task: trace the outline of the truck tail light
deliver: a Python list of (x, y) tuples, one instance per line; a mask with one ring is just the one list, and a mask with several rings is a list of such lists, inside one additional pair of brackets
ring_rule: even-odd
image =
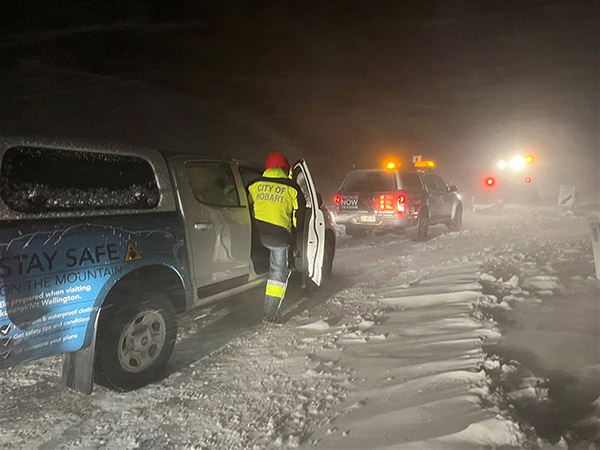
[(407, 199), (405, 194), (401, 191), (391, 193), (384, 193), (374, 196), (374, 202), (375, 210), (381, 212), (397, 213), (400, 215), (404, 215), (406, 211), (406, 203)]
[(397, 211), (399, 216), (403, 216), (406, 212), (406, 200), (407, 200), (406, 196), (402, 191), (398, 192), (397, 201)]
[(375, 198), (375, 209), (379, 211), (394, 211), (394, 194), (381, 194)]
[(335, 194), (334, 200), (336, 211), (339, 215), (340, 211), (341, 213), (342, 196), (338, 194), (336, 196)]

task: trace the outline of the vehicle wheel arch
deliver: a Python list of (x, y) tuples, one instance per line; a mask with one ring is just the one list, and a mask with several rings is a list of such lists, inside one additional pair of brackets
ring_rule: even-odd
[[(186, 298), (183, 280), (179, 273), (169, 265), (151, 264), (129, 272), (116, 282), (107, 293), (97, 316), (95, 331), (96, 337), (93, 369), (95, 382), (116, 390), (128, 390), (143, 386), (156, 379), (157, 375), (163, 371), (172, 353), (176, 338), (177, 322), (176, 314), (185, 310)], [(128, 350), (121, 354), (121, 350), (126, 348), (124, 343), (132, 340), (144, 339), (144, 334), (148, 334), (146, 350), (135, 349), (134, 352), (140, 351), (140, 359), (136, 356), (129, 356)], [(147, 327), (138, 337), (130, 333), (128, 323), (138, 323), (138, 319), (140, 324)], [(139, 373), (124, 363), (128, 357), (141, 369)], [(144, 323), (148, 317), (153, 324)]]
[(98, 321), (102, 312), (120, 297), (126, 294), (128, 290), (136, 286), (142, 286), (139, 292), (146, 292), (160, 289), (164, 290), (165, 286), (169, 286), (170, 295), (169, 299), (177, 314), (184, 312), (187, 308), (187, 298), (184, 279), (180, 272), (168, 265), (160, 264), (148, 264), (148, 265), (137, 268), (127, 273), (121, 277), (110, 287), (105, 286), (104, 290), (105, 294), (98, 296), (94, 305), (96, 309), (96, 313), (92, 315), (86, 329), (86, 335), (82, 349), (93, 343), (96, 330), (97, 332)]
[(451, 218), (453, 219), (456, 217), (456, 213), (459, 207), (464, 211), (464, 209), (461, 201), (459, 200), (455, 201), (452, 208)]
[(462, 202), (458, 201), (454, 207), (451, 216), (450, 220), (445, 224), (447, 228), (451, 231), (460, 231), (462, 227), (462, 220), (463, 214), (464, 208), (463, 210)]
[(119, 279), (108, 291), (100, 307), (100, 310), (116, 300), (122, 292), (138, 287), (141, 292), (158, 291), (169, 291), (169, 299), (177, 313), (185, 312), (186, 308), (186, 299), (185, 284), (183, 278), (179, 272), (173, 268), (167, 265), (157, 264), (150, 264), (136, 269), (129, 272)]
[(116, 281), (113, 286), (109, 287), (103, 297), (99, 296), (94, 306), (97, 308), (97, 312), (91, 318), (86, 330), (86, 335), (83, 348), (93, 343), (95, 334), (101, 314), (113, 303), (123, 296), (131, 289), (141, 285), (140, 292), (148, 292), (159, 289), (164, 290), (166, 285), (173, 295), (168, 298), (177, 313), (184, 312), (187, 308), (185, 285), (182, 275), (175, 269), (170, 266), (161, 264), (151, 264), (134, 269), (127, 273)]

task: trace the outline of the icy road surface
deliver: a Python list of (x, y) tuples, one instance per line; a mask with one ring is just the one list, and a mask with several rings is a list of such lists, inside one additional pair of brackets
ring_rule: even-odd
[[(8, 449), (257, 449), (282, 448), (355, 449), (445, 449), (598, 448), (600, 400), (600, 352), (598, 346), (599, 286), (594, 276), (588, 216), (564, 214), (555, 209), (524, 210), (516, 207), (497, 215), (466, 215), (464, 232), (446, 233), (443, 226), (432, 227), (429, 241), (415, 244), (399, 234), (376, 234), (364, 239), (340, 238), (332, 282), (318, 293), (291, 292), (286, 300), (283, 327), (260, 324), (262, 293), (258, 289), (209, 309), (183, 316), (176, 348), (166, 379), (135, 392), (116, 393), (97, 386), (92, 396), (82, 396), (61, 386), (59, 358), (27, 363), (0, 373), (0, 447)], [(544, 423), (554, 431), (543, 430)]]

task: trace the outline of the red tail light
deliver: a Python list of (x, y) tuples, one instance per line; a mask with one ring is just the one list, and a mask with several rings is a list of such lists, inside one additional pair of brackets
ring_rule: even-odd
[(406, 212), (406, 195), (401, 191), (396, 193), (383, 193), (375, 196), (373, 200), (374, 200), (374, 204), (375, 210), (383, 212), (388, 212), (392, 213), (396, 212), (401, 215)]
[(407, 200), (405, 194), (402, 192), (398, 192), (397, 203), (397, 209), (398, 215), (404, 215), (406, 212), (406, 202)]
[(339, 206), (339, 204), (340, 206), (342, 202), (342, 198), (341, 195), (336, 195), (334, 198), (334, 200), (335, 204)]
[(381, 194), (375, 198), (375, 209), (382, 211), (394, 211), (394, 204), (395, 198), (394, 194)]
[(495, 182), (494, 178), (490, 177), (488, 177), (485, 181), (485, 183), (486, 185), (491, 187), (492, 186), (496, 183)]

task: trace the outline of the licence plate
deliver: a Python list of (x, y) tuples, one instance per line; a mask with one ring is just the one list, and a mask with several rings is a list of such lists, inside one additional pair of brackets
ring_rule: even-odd
[(376, 216), (372, 215), (361, 215), (360, 218), (361, 222), (365, 222), (372, 223), (376, 222)]

